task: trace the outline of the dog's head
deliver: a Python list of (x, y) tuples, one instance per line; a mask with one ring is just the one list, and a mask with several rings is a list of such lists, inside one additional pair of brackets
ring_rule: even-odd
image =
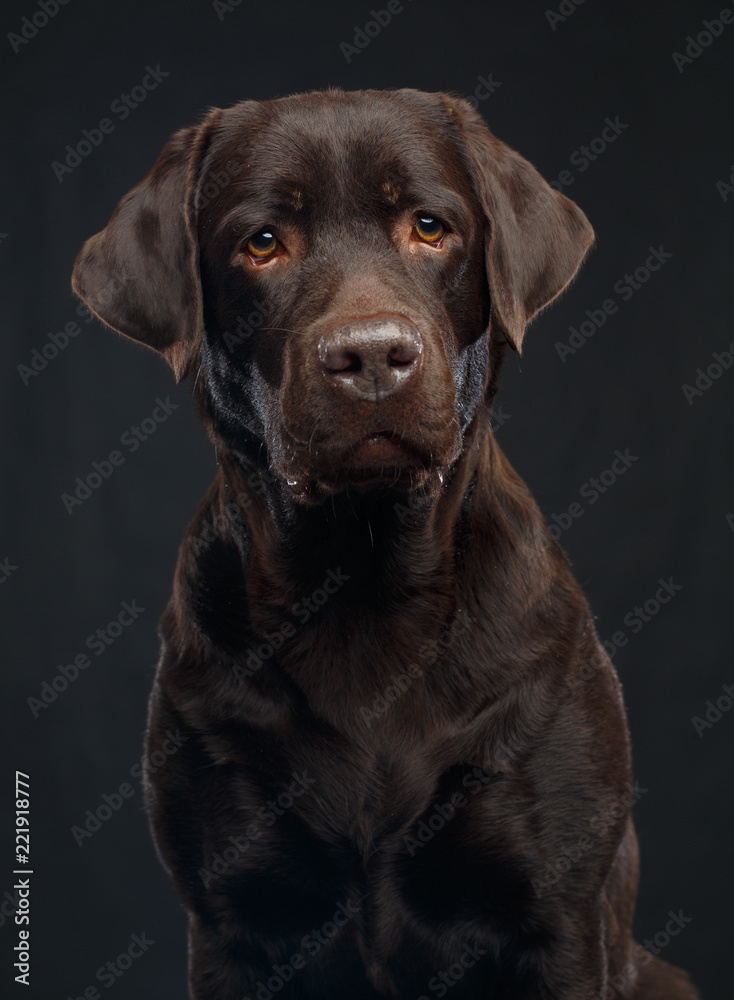
[(494, 137), (468, 102), (446, 95), (405, 90), (315, 93), (211, 111), (202, 123), (174, 134), (148, 176), (121, 201), (105, 229), (85, 243), (74, 268), (73, 289), (106, 325), (163, 353), (179, 379), (194, 370), (198, 395), (215, 441), (242, 457), (266, 450), (271, 472), (288, 482), (295, 496), (313, 501), (346, 486), (418, 488), (451, 466), (461, 452), (463, 433), (485, 399), (506, 342), (519, 351), (527, 323), (570, 283), (594, 237), (587, 219), (573, 203), (549, 187), (529, 163)]

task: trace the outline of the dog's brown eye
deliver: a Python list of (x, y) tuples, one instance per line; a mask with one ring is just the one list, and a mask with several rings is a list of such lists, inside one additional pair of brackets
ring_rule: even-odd
[(263, 229), (250, 238), (246, 245), (247, 252), (254, 258), (258, 260), (265, 260), (275, 255), (279, 245), (278, 241), (272, 232), (267, 229)]
[(430, 216), (421, 216), (416, 221), (414, 225), (414, 231), (418, 239), (426, 243), (435, 244), (439, 243), (445, 234), (445, 229), (442, 223), (438, 220)]

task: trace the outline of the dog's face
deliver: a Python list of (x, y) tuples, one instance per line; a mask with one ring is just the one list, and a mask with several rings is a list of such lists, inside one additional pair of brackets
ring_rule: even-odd
[[(488, 316), (481, 209), (458, 146), (425, 114), (403, 101), (319, 95), (239, 108), (231, 134), (215, 143), (209, 162), (214, 173), (237, 163), (237, 180), (215, 196), (199, 220), (204, 306), (204, 368), (215, 414), (227, 411), (266, 441), (275, 471), (297, 485), (315, 482), (320, 495), (348, 484), (365, 486), (386, 479), (416, 486), (432, 471), (453, 463), (461, 446), (460, 420), (481, 398), (487, 359), (485, 332)], [(254, 308), (264, 317), (255, 331), (238, 339), (237, 326)]]
[(409, 91), (318, 93), (212, 111), (202, 124), (175, 134), (148, 177), (123, 200), (104, 231), (87, 242), (76, 263), (74, 289), (108, 325), (163, 352), (180, 378), (192, 369), (214, 440), (241, 455), (265, 443), (271, 472), (287, 482), (296, 498), (313, 502), (347, 486), (365, 489), (388, 484), (408, 491), (437, 481), (461, 453), (463, 434), (484, 397), (506, 340), (519, 350), (526, 323), (570, 282), (593, 237), (581, 210), (550, 188), (527, 162), (494, 138), (468, 104), (456, 98)]

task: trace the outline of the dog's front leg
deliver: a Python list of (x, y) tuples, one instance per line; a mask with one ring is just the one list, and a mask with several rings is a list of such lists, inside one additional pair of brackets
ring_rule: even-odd
[[(604, 1000), (607, 983), (607, 957), (601, 917), (591, 914), (585, 918), (569, 920), (565, 926), (556, 930), (552, 944), (523, 953), (516, 965), (512, 982), (504, 991), (490, 993), (485, 1000), (495, 1000), (499, 996), (514, 1000)], [(614, 1000), (625, 1000), (627, 993), (617, 993)]]

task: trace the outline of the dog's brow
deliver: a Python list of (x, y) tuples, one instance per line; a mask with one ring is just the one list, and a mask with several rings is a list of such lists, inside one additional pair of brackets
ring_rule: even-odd
[[(412, 211), (433, 212), (458, 230), (466, 230), (470, 224), (470, 215), (465, 201), (456, 191), (443, 185), (424, 184), (402, 191), (396, 199), (387, 193), (382, 183), (375, 193), (375, 201), (392, 206), (397, 205), (403, 210), (409, 206)], [(245, 232), (260, 225), (290, 222), (302, 204), (294, 204), (293, 199), (286, 201), (273, 197), (261, 197), (232, 208), (220, 221), (216, 231), (218, 235), (234, 230)], [(359, 211), (355, 204), (354, 213)]]
[(261, 225), (283, 222), (291, 219), (294, 213), (293, 205), (283, 204), (268, 200), (259, 200), (243, 205), (237, 206), (228, 212), (220, 221), (216, 229), (217, 236), (234, 229), (245, 232), (254, 227)]
[(435, 186), (431, 185), (412, 188), (408, 194), (408, 198), (412, 201), (417, 210), (432, 211), (439, 215), (457, 228), (464, 229), (468, 227), (470, 218), (465, 201), (457, 192), (450, 188), (440, 185)]

